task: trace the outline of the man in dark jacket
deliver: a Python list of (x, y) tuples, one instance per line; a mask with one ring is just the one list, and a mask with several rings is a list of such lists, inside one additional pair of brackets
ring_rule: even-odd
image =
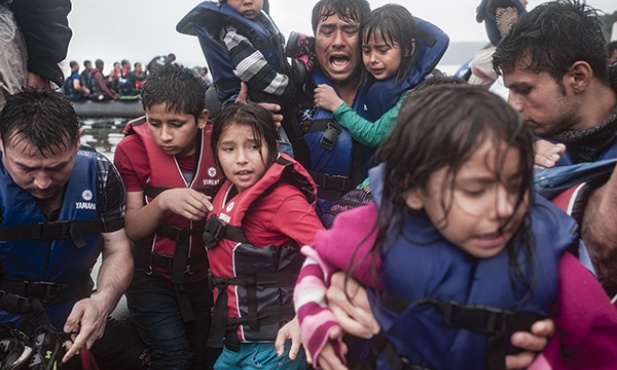
[(28, 56), (28, 70), (27, 83), (28, 87), (51, 88), (50, 82), (54, 82), (57, 86), (62, 86), (64, 79), (62, 71), (57, 64), (66, 58), (69, 43), (72, 36), (72, 32), (68, 25), (67, 16), (71, 9), (71, 0), (14, 0), (8, 8), (13, 12), (25, 40)]

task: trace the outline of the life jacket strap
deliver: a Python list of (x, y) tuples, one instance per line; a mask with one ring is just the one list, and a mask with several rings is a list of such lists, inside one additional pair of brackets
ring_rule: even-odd
[[(383, 358), (390, 366), (391, 370), (433, 370), (416, 364), (413, 364), (411, 360), (399, 355), (393, 347), (383, 331), (382, 331), (373, 338), (372, 351), (375, 356)], [(373, 357), (370, 361), (376, 361)]]
[(313, 171), (309, 171), (309, 173), (318, 186), (318, 194), (320, 198), (330, 200), (338, 200), (355, 187), (355, 185), (351, 178), (345, 176), (329, 175)]
[[(239, 325), (248, 324), (252, 330), (259, 330), (260, 326), (278, 323), (291, 320), (295, 314), (293, 304), (283, 305), (271, 309), (257, 310), (257, 287), (284, 287), (294, 283), (297, 279), (298, 272), (293, 273), (286, 270), (272, 273), (257, 273), (253, 271), (244, 271), (244, 275), (231, 278), (212, 277), (213, 284), (218, 290), (217, 298), (214, 306), (211, 330), (208, 342), (208, 347), (221, 348), (224, 343), (228, 349), (234, 350), (238, 349), (237, 329)], [(227, 318), (227, 311), (228, 302), (227, 289), (228, 285), (238, 285), (243, 286), (247, 289), (248, 315), (244, 318)]]
[(219, 219), (217, 215), (213, 214), (206, 223), (204, 229), (203, 237), (207, 251), (217, 246), (220, 240), (225, 239), (240, 243), (249, 243), (240, 227), (229, 225)]
[(505, 370), (505, 358), (509, 345), (509, 336), (516, 331), (530, 331), (532, 324), (546, 317), (532, 312), (510, 311), (482, 305), (463, 305), (456, 302), (445, 302), (432, 298), (412, 300), (384, 292), (382, 296), (382, 302), (385, 307), (397, 313), (403, 312), (409, 304), (432, 305), (439, 311), (445, 324), (453, 328), (460, 328), (488, 335), (486, 354), (486, 369)]
[(98, 234), (103, 231), (101, 221), (56, 221), (54, 222), (43, 222), (34, 224), (14, 226), (0, 228), (0, 240), (6, 241), (27, 240), (55, 240), (72, 239), (78, 248), (88, 246), (83, 236), (85, 234)]
[(89, 275), (72, 284), (48, 282), (13, 281), (5, 280), (0, 281), (0, 308), (14, 315), (22, 316), (20, 327), (22, 331), (29, 332), (42, 325), (51, 325), (51, 321), (43, 307), (53, 305), (88, 296), (92, 293), (93, 283)]

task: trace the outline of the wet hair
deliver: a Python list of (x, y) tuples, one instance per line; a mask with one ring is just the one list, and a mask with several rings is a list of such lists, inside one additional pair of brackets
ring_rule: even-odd
[(7, 98), (5, 106), (0, 114), (0, 133), (3, 145), (7, 147), (16, 143), (15, 139), (26, 141), (36, 148), (42, 155), (49, 153), (54, 154), (57, 149), (64, 150), (76, 146), (79, 140), (79, 119), (69, 100), (61, 93), (50, 90), (42, 90), (27, 88)]
[(166, 104), (169, 110), (182, 114), (189, 114), (198, 119), (205, 108), (205, 101), (206, 87), (202, 79), (195, 76), (191, 70), (171, 65), (163, 65), (156, 69), (148, 78), (141, 88), (139, 92), (144, 110), (147, 111), (153, 106), (159, 104)]
[(606, 47), (607, 51), (607, 59), (611, 58), (610, 57), (617, 48), (617, 41), (612, 41), (608, 43)]
[(585, 61), (591, 66), (594, 76), (604, 83), (608, 85), (608, 73), (606, 45), (597, 11), (583, 2), (576, 0), (560, 0), (541, 4), (523, 16), (514, 25), (508, 34), (499, 43), (493, 56), (493, 66), (498, 73), (512, 71), (523, 58), (530, 57), (530, 63), (527, 68), (535, 73), (548, 72), (561, 86), (563, 76), (567, 73), (572, 64), (578, 61)]
[(377, 33), (381, 34), (385, 43), (391, 48), (395, 42), (399, 46), (401, 53), (401, 61), (400, 66), (395, 77), (395, 82), (400, 83), (408, 76), (417, 59), (417, 53), (415, 53), (412, 42), (417, 36), (417, 28), (415, 20), (411, 13), (403, 6), (396, 4), (387, 4), (370, 12), (362, 23), (359, 32), (363, 45), (367, 44), (371, 38)]
[(431, 86), (444, 85), (465, 85), (468, 83), (463, 79), (455, 76), (441, 75), (434, 75), (433, 77), (425, 79), (415, 86), (411, 91), (419, 91), (423, 89), (427, 88)]
[(320, 21), (323, 21), (329, 17), (337, 14), (343, 21), (350, 22), (355, 22), (359, 24), (363, 23), (366, 17), (370, 12), (370, 4), (365, 0), (321, 0), (313, 7), (311, 20), (313, 32), (316, 33), (317, 27)]
[(256, 104), (231, 103), (218, 113), (214, 121), (213, 129), (211, 137), (211, 148), (216, 163), (220, 168), (220, 163), (218, 157), (218, 147), (221, 137), (228, 127), (234, 124), (246, 125), (251, 127), (255, 139), (260, 148), (263, 142), (268, 149), (268, 156), (265, 160), (262, 154), (262, 159), (267, 168), (275, 161), (278, 155), (278, 140), (280, 139), (276, 125), (271, 113), (260, 105)]
[[(401, 233), (409, 209), (404, 196), (412, 189), (426, 190), (430, 179), (438, 171), (446, 168), (446, 180), (442, 189), (442, 195), (449, 188), (453, 188), (458, 173), (471, 156), (488, 140), (493, 143), (497, 158), (497, 169), (501, 168), (506, 158), (507, 150), (514, 149), (520, 154), (517, 173), (521, 176), (516, 188), (517, 200), (514, 208), (523, 207), (527, 195), (532, 192), (533, 167), (533, 153), (531, 136), (521, 117), (498, 96), (480, 87), (463, 84), (431, 86), (410, 93), (401, 106), (397, 120), (391, 133), (378, 150), (376, 156), (384, 165), (384, 186), (376, 225), (377, 237), (370, 251), (376, 256), (391, 247), (389, 243), (397, 239), (388, 237)], [(526, 215), (519, 231), (508, 244), (507, 251), (514, 266), (511, 271), (517, 279), (528, 285), (528, 278), (520, 266), (530, 266), (533, 259), (532, 237), (529, 231), (529, 223)], [(450, 212), (454, 199), (452, 191), (449, 198), (442, 197), (441, 206), (446, 216)], [(513, 257), (520, 253), (514, 248), (521, 248), (526, 262)], [(507, 181), (499, 173), (495, 174), (500, 181)], [(501, 227), (505, 227), (511, 221), (507, 219)], [(358, 266), (355, 261), (351, 266)]]

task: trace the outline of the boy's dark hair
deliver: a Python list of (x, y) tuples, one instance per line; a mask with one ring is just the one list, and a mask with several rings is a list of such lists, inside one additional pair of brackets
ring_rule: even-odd
[(72, 70), (73, 67), (78, 66), (78, 63), (75, 61), (71, 61), (69, 62), (69, 66)]
[(387, 4), (370, 12), (361, 24), (359, 32), (363, 45), (367, 44), (371, 38), (377, 33), (381, 35), (387, 45), (391, 47), (394, 43), (398, 43), (401, 53), (401, 62), (395, 78), (396, 83), (403, 81), (408, 76), (411, 69), (416, 63), (418, 53), (414, 53), (412, 41), (417, 37), (417, 29), (415, 20), (411, 13), (404, 7), (398, 4)]
[(89, 64), (91, 67), (92, 63), (90, 60), (85, 60), (83, 63), (84, 67), (87, 68)]
[(594, 76), (604, 83), (608, 84), (607, 52), (599, 18), (595, 9), (577, 0), (559, 0), (542, 4), (533, 9), (520, 19), (498, 45), (493, 57), (493, 66), (497, 72), (514, 70), (518, 62), (528, 57), (530, 63), (527, 68), (535, 73), (548, 72), (560, 85), (562, 78), (568, 71), (574, 62), (581, 61), (587, 62), (591, 66)]
[(321, 0), (313, 7), (312, 14), (312, 20), (311, 18), (313, 32), (316, 32), (318, 23), (333, 15), (338, 15), (343, 21), (350, 22), (356, 22), (361, 24), (370, 12), (370, 4), (365, 0)]
[(140, 95), (144, 110), (147, 111), (154, 105), (161, 104), (167, 104), (168, 109), (175, 112), (183, 114), (190, 114), (197, 120), (205, 108), (205, 101), (206, 87), (202, 79), (195, 76), (191, 70), (171, 65), (163, 65), (156, 69), (148, 78), (144, 84), (140, 89)]
[(10, 146), (16, 136), (20, 136), (19, 140), (25, 140), (33, 145), (43, 155), (47, 152), (54, 153), (56, 149), (64, 150), (76, 145), (79, 140), (79, 120), (71, 103), (64, 95), (56, 91), (27, 88), (7, 98), (5, 106), (0, 114), (0, 135), (4, 146)]
[(98, 70), (98, 68), (102, 68), (104, 65), (104, 61), (100, 59), (96, 59), (95, 62), (95, 66)]
[(230, 103), (215, 117), (211, 139), (211, 148), (216, 164), (220, 167), (217, 150), (221, 136), (231, 124), (244, 124), (250, 126), (253, 132), (254, 138), (260, 147), (260, 143), (264, 143), (268, 149), (268, 156), (265, 160), (262, 153), (262, 159), (268, 168), (275, 161), (278, 155), (278, 141), (280, 138), (276, 124), (270, 111), (257, 104)]

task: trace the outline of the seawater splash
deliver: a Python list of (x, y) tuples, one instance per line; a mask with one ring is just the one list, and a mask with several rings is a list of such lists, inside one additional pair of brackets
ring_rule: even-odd
[(113, 155), (116, 146), (120, 140), (124, 137), (123, 130), (129, 119), (125, 118), (89, 118), (87, 119), (80, 119), (81, 127), (84, 129), (84, 133), (81, 139), (83, 143), (92, 146), (99, 152), (106, 156), (111, 160), (113, 160)]

